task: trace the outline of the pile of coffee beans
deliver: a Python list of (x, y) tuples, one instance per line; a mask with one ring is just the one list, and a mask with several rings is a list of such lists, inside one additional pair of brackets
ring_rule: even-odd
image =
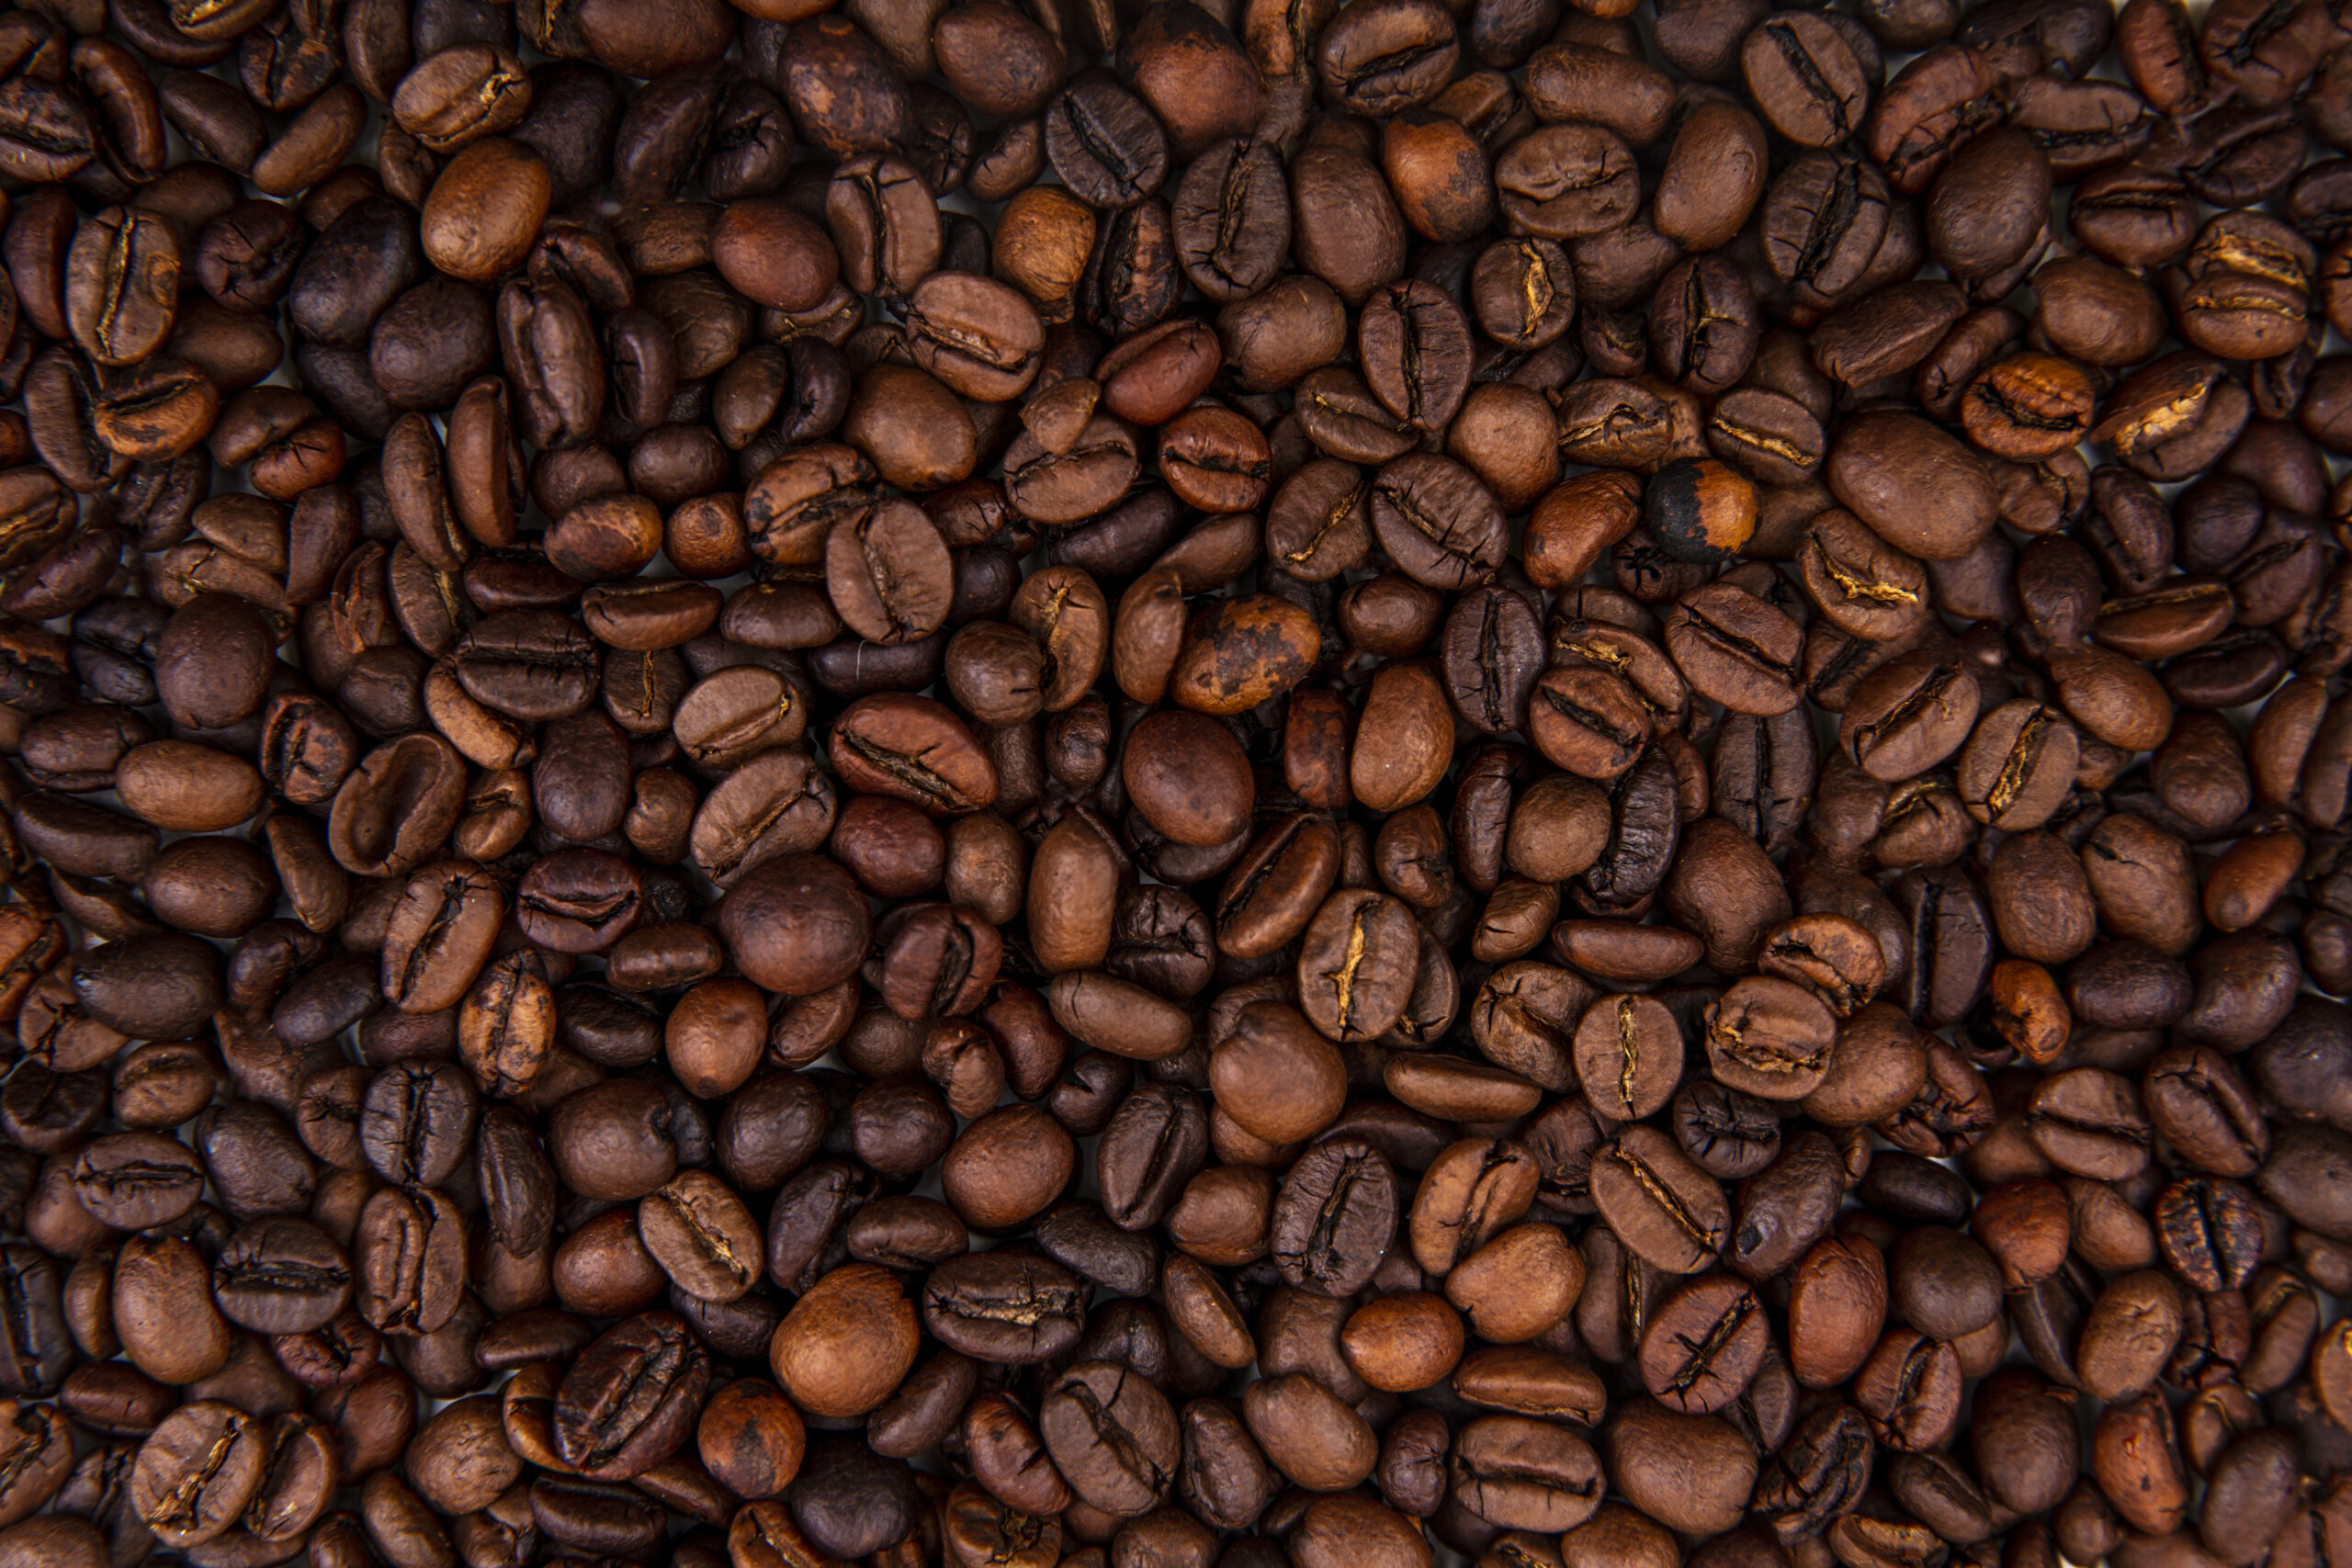
[(2351, 354), (2352, 55), (2346, 0), (18, 0), (0, 36), (0, 1568), (2344, 1568), (2352, 1550), (2352, 629)]

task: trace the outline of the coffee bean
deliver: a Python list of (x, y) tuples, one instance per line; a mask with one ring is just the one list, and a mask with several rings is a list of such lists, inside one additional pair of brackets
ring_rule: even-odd
[(1827, 24), (1787, 18), (1755, 28), (1743, 43), (1740, 59), (1742, 75), (1771, 127), (1802, 146), (1831, 146), (1843, 140), (1860, 125), (1869, 95), (1868, 83), (1849, 42)]
[(1690, 1282), (1660, 1306), (1646, 1325), (1638, 1359), (1645, 1387), (1665, 1404), (1690, 1413), (1704, 1413), (1721, 1409), (1734, 1400), (1751, 1379), (1768, 1344), (1759, 1304), (1747, 1286), (1726, 1275), (1705, 1275)]
[(1799, 699), (1794, 678), (1802, 643), (1793, 621), (1777, 608), (1726, 584), (1711, 584), (1679, 599), (1669, 615), (1664, 634), (1668, 649), (1697, 691), (1737, 711), (1769, 716), (1792, 709)]
[(306, 1333), (334, 1320), (352, 1300), (353, 1277), (343, 1252), (325, 1233), (305, 1221), (282, 1216), (257, 1221), (234, 1235), (215, 1268), (214, 1292), (224, 1314), (241, 1325), (277, 1335)]
[(1140, 1513), (1173, 1482), (1181, 1445), (1175, 1417), (1164, 1396), (1147, 1381), (1113, 1363), (1095, 1361), (1074, 1365), (1050, 1386), (1040, 1405), (1039, 1429), (1056, 1462), (1079, 1497), (1114, 1510)]
[(1662, 1134), (1645, 1127), (1635, 1127), (1595, 1154), (1592, 1179), (1594, 1201), (1628, 1245), (1646, 1261), (1673, 1272), (1692, 1272), (1721, 1249), (1729, 1218), (1719, 1188)]
[(1341, 890), (1327, 899), (1303, 934), (1298, 964), (1298, 982), (1303, 1010), (1325, 1033), (1344, 1041), (1365, 1039), (1385, 1032), (1403, 1014), (1417, 964), (1418, 944), (1410, 919), (1401, 902), (1366, 890)]
[(211, 1540), (234, 1526), (261, 1483), (266, 1461), (264, 1435), (257, 1421), (233, 1406), (218, 1401), (196, 1401), (171, 1414), (142, 1444), (132, 1473), (127, 1500), (159, 1540), (191, 1547)]
[(584, 1475), (612, 1479), (636, 1474), (676, 1450), (698, 1416), (708, 1377), (707, 1359), (674, 1314), (653, 1313), (623, 1321), (584, 1348), (558, 1389), (553, 1410), (558, 1453)]
[(1051, 1261), (989, 1253), (963, 1256), (933, 1270), (923, 1304), (926, 1322), (944, 1343), (966, 1354), (1029, 1364), (1052, 1359), (1076, 1342), (1081, 1327), (1083, 1292), (1075, 1276)]

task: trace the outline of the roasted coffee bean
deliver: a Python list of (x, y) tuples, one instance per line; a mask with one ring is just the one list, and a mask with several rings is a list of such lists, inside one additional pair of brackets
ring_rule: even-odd
[(1076, 1277), (1054, 1262), (1006, 1254), (969, 1254), (949, 1260), (933, 1272), (923, 1303), (925, 1322), (943, 1342), (965, 1354), (1025, 1364), (1051, 1359), (1077, 1342), (1082, 1325), (1083, 1290)]
[(707, 1359), (676, 1314), (652, 1312), (617, 1324), (583, 1349), (555, 1393), (553, 1419), (558, 1455), (593, 1479), (619, 1479), (639, 1474), (682, 1444), (698, 1416), (708, 1378)]
[(1695, 1272), (1722, 1247), (1727, 1233), (1728, 1213), (1715, 1182), (1686, 1157), (1663, 1134), (1638, 1125), (1595, 1154), (1592, 1179), (1594, 1201), (1628, 1247), (1647, 1263), (1672, 1272)]
[(1803, 639), (1793, 621), (1774, 606), (1726, 584), (1712, 584), (1682, 597), (1670, 614), (1664, 632), (1668, 649), (1695, 690), (1738, 712), (1770, 716), (1793, 708), (1801, 699), (1795, 680)]
[(320, 1228), (304, 1220), (279, 1215), (256, 1221), (233, 1235), (214, 1269), (214, 1292), (223, 1314), (242, 1326), (274, 1335), (303, 1334), (323, 1326), (343, 1312), (352, 1299), (354, 1278), (343, 1250)]
[(205, 1185), (205, 1170), (195, 1154), (176, 1140), (150, 1133), (130, 1133), (100, 1137), (84, 1149), (74, 1166), (74, 1191), (85, 1208), (119, 1229), (142, 1229), (175, 1222), (195, 1206)]
[(268, 1457), (261, 1424), (241, 1410), (222, 1402), (199, 1400), (177, 1409), (141, 1443), (126, 1501), (159, 1540), (188, 1548), (210, 1541), (236, 1525), (262, 1482)]
[(1672, 1407), (1695, 1414), (1719, 1410), (1737, 1397), (1754, 1375), (1769, 1343), (1759, 1303), (1747, 1287), (1727, 1275), (1706, 1275), (1691, 1281), (1661, 1304), (1645, 1327), (1639, 1358), (1644, 1382), (1655, 1397)]
[(1397, 1196), (1395, 1170), (1377, 1146), (1359, 1135), (1341, 1134), (1317, 1143), (1287, 1177), (1275, 1201), (1270, 1239), (1275, 1261), (1289, 1282), (1321, 1295), (1349, 1295), (1378, 1268), (1396, 1229)]
[(1341, 890), (1325, 901), (1304, 933), (1297, 964), (1301, 1007), (1320, 1030), (1340, 1041), (1368, 1040), (1385, 1032), (1404, 1013), (1418, 961), (1418, 943), (1412, 920), (1400, 901), (1365, 890)]

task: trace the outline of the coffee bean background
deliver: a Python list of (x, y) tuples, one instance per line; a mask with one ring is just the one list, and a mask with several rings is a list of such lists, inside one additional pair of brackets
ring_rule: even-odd
[(2318, 1568), (2352, 1560), (2352, 14), (2332, 0), (35, 0), (0, 28), (0, 1568)]

